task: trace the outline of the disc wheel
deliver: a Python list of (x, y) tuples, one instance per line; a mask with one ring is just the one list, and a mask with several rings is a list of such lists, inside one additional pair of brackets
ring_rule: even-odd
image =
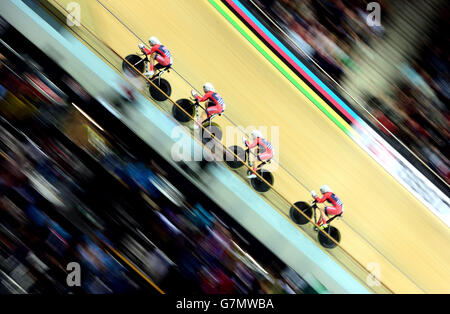
[[(309, 222), (307, 218), (311, 218), (313, 213), (313, 208), (308, 203), (304, 202), (296, 202), (290, 209), (290, 216), (293, 221), (297, 224), (299, 225), (303, 225)], [(303, 212), (306, 215), (302, 215), (303, 214), (299, 212), (299, 210)]]
[(165, 94), (170, 97), (171, 93), (171, 87), (170, 83), (166, 80), (161, 78), (156, 78), (151, 81), (156, 85), (155, 87), (152, 83), (151, 85), (150, 83), (149, 90), (151, 97), (158, 101), (163, 101), (167, 99), (167, 97), (163, 94)]
[(251, 180), (251, 184), (254, 189), (259, 192), (266, 192), (270, 189), (273, 184), (274, 180), (273, 174), (271, 172), (263, 170), (258, 170), (257, 172), (263, 179), (269, 183), (270, 184), (268, 184), (259, 178), (261, 177), (252, 178)]
[(172, 113), (176, 120), (183, 123), (191, 121), (194, 116), (195, 110), (194, 103), (188, 99), (180, 99), (176, 101), (177, 106), (174, 104), (172, 108)]
[[(145, 65), (144, 61), (140, 61), (143, 59), (142, 58), (135, 54), (131, 54), (125, 57), (125, 59), (132, 65), (141, 73), (144, 71), (144, 67)], [(137, 76), (139, 75), (133, 67), (132, 67), (125, 61), (123, 61), (122, 65), (122, 69), (124, 73), (134, 75), (132, 76)]]
[(337, 244), (333, 241), (326, 235), (323, 233), (326, 233), (338, 243), (339, 243), (341, 239), (341, 235), (339, 230), (333, 226), (329, 226), (323, 230), (324, 232), (319, 231), (318, 236), (318, 240), (319, 242), (323, 247), (331, 249), (337, 246)]
[[(242, 167), (245, 164), (242, 162), (246, 162), (246, 156), (245, 151), (242, 147), (235, 145), (234, 146), (230, 146), (228, 150), (224, 152), (224, 160), (225, 162), (230, 168), (235, 169)], [(235, 156), (236, 154), (239, 158), (239, 159)]]
[(212, 140), (212, 134), (217, 140), (221, 141), (223, 134), (220, 126), (213, 122), (211, 124), (207, 123), (202, 125), (205, 129), (204, 131), (202, 128), (202, 140), (203, 144), (206, 144)]

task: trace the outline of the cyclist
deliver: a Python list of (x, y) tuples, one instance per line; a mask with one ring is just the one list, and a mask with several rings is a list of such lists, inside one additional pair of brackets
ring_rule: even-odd
[[(149, 42), (151, 49), (146, 48), (144, 44), (140, 42), (139, 46), (140, 50), (147, 56), (151, 57), (155, 55), (154, 59), (149, 62), (149, 69), (143, 74), (149, 78), (153, 77), (155, 69), (160, 69), (166, 67), (171, 66), (173, 61), (172, 56), (169, 50), (165, 46), (161, 44), (157, 37), (153, 36), (149, 38)], [(157, 63), (156, 65), (153, 63)]]
[(273, 156), (273, 148), (270, 142), (263, 138), (261, 132), (257, 130), (252, 130), (251, 135), (253, 142), (251, 143), (247, 141), (246, 137), (243, 137), (243, 141), (246, 146), (250, 149), (257, 147), (257, 153), (256, 157), (258, 161), (260, 161), (259, 165), (254, 164), (253, 171), (248, 171), (247, 178), (256, 178), (256, 171), (263, 165), (270, 161)]
[[(192, 96), (196, 98), (199, 102), (203, 102), (208, 101), (205, 111), (201, 115), (199, 123), (202, 124), (214, 114), (220, 114), (224, 112), (226, 106), (224, 101), (222, 97), (215, 91), (214, 87), (211, 83), (207, 82), (203, 86), (204, 96), (200, 97), (195, 90), (191, 91)], [(194, 124), (194, 128), (198, 128), (198, 124)]]
[(341, 215), (344, 209), (343, 203), (337, 195), (332, 192), (331, 188), (327, 185), (323, 185), (319, 188), (323, 198), (319, 198), (317, 194), (314, 190), (310, 192), (312, 196), (318, 203), (324, 203), (325, 201), (331, 204), (333, 206), (327, 206), (323, 209), (319, 207), (320, 215), (318, 223), (320, 228), (324, 228), (328, 227), (327, 221), (330, 215)]

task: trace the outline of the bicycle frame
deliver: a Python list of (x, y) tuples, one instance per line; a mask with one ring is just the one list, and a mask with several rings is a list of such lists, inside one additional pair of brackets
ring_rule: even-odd
[[(148, 55), (140, 53), (137, 53), (138, 56), (143, 56), (143, 58), (141, 60), (134, 64), (134, 66), (138, 65), (140, 62), (144, 62), (145, 63), (144, 68), (145, 69), (149, 66), (147, 65), (153, 63), (154, 59), (152, 56), (149, 60)], [(169, 70), (168, 67), (164, 67), (163, 69), (158, 69), (158, 73), (155, 74), (152, 78), (152, 79), (156, 77), (157, 76), (159, 80), (161, 78), (162, 74)]]
[[(316, 211), (319, 210), (318, 206), (316, 201), (314, 201), (311, 205), (312, 209), (313, 207), (313, 211), (314, 223), (317, 224), (318, 224)], [(330, 225), (332, 221), (342, 216), (342, 213), (338, 215), (335, 215), (329, 219), (327, 220), (327, 224), (329, 224)]]

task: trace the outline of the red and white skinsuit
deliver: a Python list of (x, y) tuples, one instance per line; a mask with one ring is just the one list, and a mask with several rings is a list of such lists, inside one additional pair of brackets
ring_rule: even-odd
[[(151, 47), (151, 49), (149, 49), (145, 47), (142, 49), (142, 52), (149, 56), (153, 55), (155, 52), (155, 59), (160, 65), (165, 67), (171, 65), (172, 63), (172, 57), (170, 52), (166, 47), (162, 45), (156, 44)], [(150, 63), (150, 71), (154, 71), (154, 67), (153, 63)]]
[[(256, 147), (257, 145), (260, 151), (262, 150), (262, 153), (258, 154), (257, 157), (259, 161), (265, 161), (270, 160), (273, 156), (273, 148), (271, 144), (268, 141), (263, 138), (259, 137), (257, 137), (255, 141), (252, 143), (247, 142), (249, 141), (245, 141), (245, 145), (250, 149)], [(254, 171), (255, 169), (257, 167), (254, 167)]]
[(332, 204), (332, 206), (329, 206), (325, 207), (325, 211), (324, 209), (326, 215), (338, 215), (342, 213), (343, 211), (343, 205), (342, 201), (333, 193), (331, 192), (327, 192), (322, 195), (322, 199), (317, 196), (314, 197), (317, 202), (319, 203), (323, 203), (326, 201)]
[(211, 115), (216, 114), (221, 114), (225, 109), (225, 103), (222, 97), (215, 92), (211, 91), (209, 91), (202, 97), (195, 95), (195, 97), (199, 102), (203, 102), (209, 100), (209, 104), (207, 108), (206, 109), (208, 119)]

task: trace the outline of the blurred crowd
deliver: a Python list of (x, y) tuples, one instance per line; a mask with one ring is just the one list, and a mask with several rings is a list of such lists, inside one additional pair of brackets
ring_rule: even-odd
[(450, 164), (449, 159), (450, 153), (449, 149), (450, 139), (450, 110), (449, 67), (449, 56), (448, 51), (449, 37), (444, 35), (449, 27), (448, 10), (442, 10), (439, 27), (433, 35), (430, 44), (424, 43), (420, 49), (420, 53), (414, 60), (399, 65), (398, 69), (402, 75), (401, 79), (393, 85), (391, 94), (382, 101), (373, 97), (369, 102), (377, 119), (391, 132), (403, 142), (407, 144), (409, 148), (423, 160), (440, 176), (448, 183), (450, 183)]
[[(134, 225), (139, 221), (140, 228), (145, 228), (145, 238), (151, 238), (150, 242), (154, 250), (149, 252), (142, 249), (140, 244), (128, 237), (123, 249), (140, 261), (148, 260), (146, 267), (157, 282), (174, 267), (180, 275), (174, 284), (183, 288), (178, 292), (193, 291), (210, 294), (251, 293), (300, 293), (309, 289), (304, 281), (299, 276), (283, 276), (284, 269), (270, 265), (271, 272), (261, 266), (246, 252), (238, 244), (239, 238), (231, 232), (232, 228), (214, 213), (203, 206), (200, 195), (188, 198), (165, 178), (164, 173), (141, 162), (126, 161), (115, 155), (108, 154), (100, 163), (131, 189), (142, 193), (152, 209), (151, 213), (142, 214), (130, 208), (128, 212), (132, 214), (134, 222), (128, 220), (128, 224)], [(195, 200), (195, 204), (189, 204), (191, 200)]]
[[(49, 113), (49, 107), (54, 106), (43, 92), (44, 82), (35, 78), (34, 85), (26, 78), (36, 73), (26, 72), (19, 76), (14, 70), (21, 70), (3, 57), (0, 72), (0, 85), (3, 91), (0, 101), (0, 236), (0, 271), (1, 275), (0, 288), (2, 293), (93, 293), (134, 291), (137, 285), (128, 277), (125, 269), (105, 251), (105, 247), (100, 239), (99, 226), (88, 222), (81, 213), (89, 213), (91, 217), (95, 216), (84, 204), (82, 200), (86, 195), (86, 183), (94, 175), (58, 136), (58, 130), (50, 123), (51, 117), (42, 113)], [(66, 279), (69, 272), (65, 267), (72, 262), (77, 262), (82, 265), (82, 284), (81, 288), (67, 286)], [(54, 101), (62, 101), (57, 95), (53, 93)]]
[[(146, 280), (150, 280), (166, 293), (316, 293), (313, 289), (291, 269), (278, 260), (261, 245), (261, 251), (251, 256), (243, 246), (255, 246), (242, 240), (220, 209), (207, 202), (201, 192), (186, 184), (162, 162), (149, 156), (145, 161), (116, 145), (121, 139), (111, 140), (66, 100), (66, 96), (37, 67), (29, 69), (0, 55), (0, 293), (124, 293), (143, 292), (158, 293)], [(68, 264), (75, 262), (81, 264), (81, 286), (69, 286), (67, 280), (69, 273)]]
[[(420, 54), (416, 59), (398, 66), (398, 70), (402, 73), (403, 77), (400, 81), (392, 85), (392, 95), (372, 95), (366, 100), (372, 113), (384, 126), (376, 125), (390, 137), (388, 130), (402, 141), (448, 183), (450, 183), (449, 142), (449, 63), (448, 44), (449, 14), (448, 5), (440, 9), (439, 27), (433, 30), (432, 38), (429, 43), (424, 43)], [(256, 0), (257, 4), (264, 9), (267, 13), (299, 47), (336, 81), (340, 82), (348, 71), (357, 71), (352, 52), (355, 47), (369, 48), (374, 39), (382, 40), (385, 33), (383, 26), (369, 27), (366, 21), (368, 12), (366, 10), (368, 0)], [(388, 24), (391, 18), (392, 10), (388, 1), (378, 1), (383, 11), (383, 25)], [(389, 98), (393, 101), (386, 103), (385, 98)], [(396, 145), (397, 149), (404, 150), (401, 146)]]

